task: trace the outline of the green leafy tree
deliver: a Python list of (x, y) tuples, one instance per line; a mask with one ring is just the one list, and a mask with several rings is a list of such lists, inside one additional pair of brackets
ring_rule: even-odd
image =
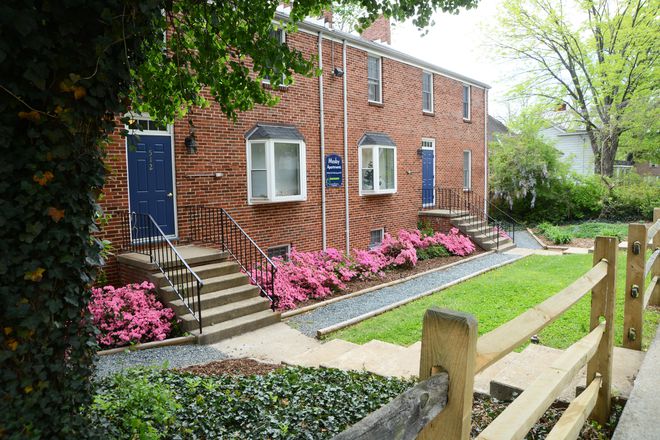
[(505, 0), (498, 18), (499, 28), (495, 35), (502, 55), (520, 63), (521, 82), (512, 94), (520, 96), (531, 96), (554, 107), (561, 103), (568, 109), (569, 121), (587, 130), (595, 157), (595, 172), (610, 177), (622, 134), (631, 129), (629, 113), (647, 111), (646, 105), (657, 97), (657, 71), (659, 25), (659, 2), (651, 0), (624, 0), (616, 2), (605, 0)]
[(509, 131), (505, 133), (497, 133), (495, 141), (490, 143), (489, 166), (489, 178), (490, 190), (495, 198), (505, 201), (509, 208), (513, 208), (514, 203), (518, 202), (525, 205), (530, 209), (534, 208), (541, 193), (547, 191), (566, 179), (568, 172), (568, 166), (560, 160), (560, 152), (538, 134), (547, 122), (540, 118), (536, 109), (532, 108), (524, 111), (519, 115), (509, 120), (507, 124)]
[[(276, 99), (261, 87), (260, 78), (267, 75), (291, 84), (295, 74), (314, 75), (314, 61), (269, 37), (278, 0), (181, 1), (71, 0), (64, 2), (25, 0), (0, 2), (0, 229), (0, 297), (3, 301), (0, 318), (0, 438), (82, 438), (95, 435), (80, 413), (90, 401), (90, 377), (96, 344), (86, 308), (101, 259), (102, 244), (93, 238), (98, 210), (97, 201), (104, 183), (104, 144), (115, 129), (116, 118), (130, 111), (146, 111), (168, 121), (212, 100), (218, 102), (222, 111), (232, 119), (257, 104), (276, 105)], [(340, 3), (357, 3), (367, 11), (367, 21), (382, 14), (399, 21), (412, 17), (417, 27), (427, 26), (434, 9), (455, 12), (460, 6), (471, 7), (477, 0), (347, 0)], [(320, 0), (298, 0), (292, 8), (290, 30), (306, 16), (316, 16), (332, 2)]]

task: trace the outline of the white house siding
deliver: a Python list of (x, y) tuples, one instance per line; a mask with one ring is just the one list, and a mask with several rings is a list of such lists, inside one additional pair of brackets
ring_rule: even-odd
[(567, 132), (560, 128), (556, 127), (551, 127), (540, 131), (541, 136), (548, 140), (558, 150), (562, 153), (562, 160), (570, 164), (571, 170), (582, 175), (594, 175), (594, 156), (587, 134), (583, 132)]

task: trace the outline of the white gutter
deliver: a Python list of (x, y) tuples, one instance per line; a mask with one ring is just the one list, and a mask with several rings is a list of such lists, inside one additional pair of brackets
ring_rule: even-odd
[(327, 246), (326, 219), (326, 210), (325, 161), (325, 147), (324, 124), (324, 93), (322, 50), (323, 34), (319, 30), (318, 35), (318, 66), (321, 73), (319, 76), (319, 97), (320, 119), (320, 150), (321, 172), (321, 192), (322, 222), (322, 249), (325, 250)]
[(346, 254), (350, 255), (350, 226), (349, 203), (349, 184), (348, 161), (348, 133), (347, 94), (347, 70), (346, 41), (344, 38), (343, 43), (342, 52), (343, 86), (343, 117), (344, 121), (343, 128), (344, 156), (344, 176), (345, 198), (345, 230)]
[(487, 215), (489, 214), (488, 209), (488, 181), (489, 177), (488, 160), (488, 89), (484, 89), (484, 211)]

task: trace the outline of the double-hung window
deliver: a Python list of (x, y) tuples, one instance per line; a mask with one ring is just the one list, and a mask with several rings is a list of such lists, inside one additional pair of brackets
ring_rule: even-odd
[(471, 190), (471, 178), (472, 174), (471, 167), (472, 163), (471, 156), (471, 151), (466, 149), (463, 153), (463, 186), (464, 190)]
[[(281, 44), (286, 44), (286, 35), (284, 29), (279, 29), (273, 28), (270, 32), (270, 37), (275, 40)], [(279, 86), (284, 85), (285, 76), (283, 72), (279, 84), (277, 81), (273, 81), (273, 86)], [(271, 77), (267, 75), (263, 78), (262, 83), (271, 84)]]
[(470, 115), (471, 111), (471, 85), (463, 85), (463, 119), (467, 121), (471, 119)]
[(422, 72), (422, 103), (423, 111), (427, 113), (433, 113), (433, 74), (430, 72)]
[(368, 82), (368, 100), (371, 102), (382, 103), (382, 61), (381, 57), (370, 55), (368, 57), (368, 72), (367, 76)]
[(306, 173), (305, 144), (303, 138), (294, 127), (258, 125), (247, 134), (248, 190), (248, 203), (300, 201), (306, 200)]
[(394, 143), (387, 135), (380, 133), (367, 133), (362, 138), (359, 144), (360, 194), (362, 195), (395, 193), (397, 188), (396, 147)]

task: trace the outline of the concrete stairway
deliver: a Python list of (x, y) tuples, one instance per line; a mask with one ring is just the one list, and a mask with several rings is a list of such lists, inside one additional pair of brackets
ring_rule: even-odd
[(472, 215), (463, 215), (461, 216), (451, 216), (449, 220), (451, 224), (459, 229), (463, 233), (468, 236), (482, 248), (486, 250), (498, 250), (498, 252), (503, 252), (515, 247), (515, 245), (511, 239), (500, 236), (499, 239), (499, 249), (497, 237), (499, 233), (494, 229), (484, 233), (479, 222), (478, 218)]
[[(367, 371), (383, 376), (407, 377), (418, 376), (421, 345), (421, 341), (406, 347), (375, 340), (359, 345), (339, 339), (335, 339), (283, 360), (285, 364), (309, 367), (324, 367), (351, 370)], [(529, 345), (521, 353), (513, 352), (475, 376), (474, 391), (503, 400), (512, 400), (533, 382), (545, 368), (564, 352), (540, 345)], [(614, 348), (613, 395), (625, 398), (629, 397), (633, 382), (645, 353), (621, 348)], [(585, 386), (587, 368), (583, 368), (574, 380), (560, 395), (559, 400), (569, 402), (575, 397), (577, 389)]]
[[(134, 269), (141, 269), (145, 276), (157, 286), (160, 298), (166, 306), (173, 309), (181, 321), (182, 329), (197, 336), (199, 344), (209, 344), (269, 325), (280, 321), (280, 313), (271, 311), (268, 298), (261, 297), (259, 288), (250, 284), (248, 277), (240, 271), (240, 266), (232, 260), (228, 259), (226, 254), (217, 250), (195, 246), (178, 246), (177, 250), (204, 283), (200, 297), (202, 312), (202, 334), (199, 333), (198, 323), (190, 313), (160, 270), (143, 254), (123, 254), (118, 256), (119, 264)], [(175, 283), (180, 283), (185, 274), (176, 272), (171, 280)]]

